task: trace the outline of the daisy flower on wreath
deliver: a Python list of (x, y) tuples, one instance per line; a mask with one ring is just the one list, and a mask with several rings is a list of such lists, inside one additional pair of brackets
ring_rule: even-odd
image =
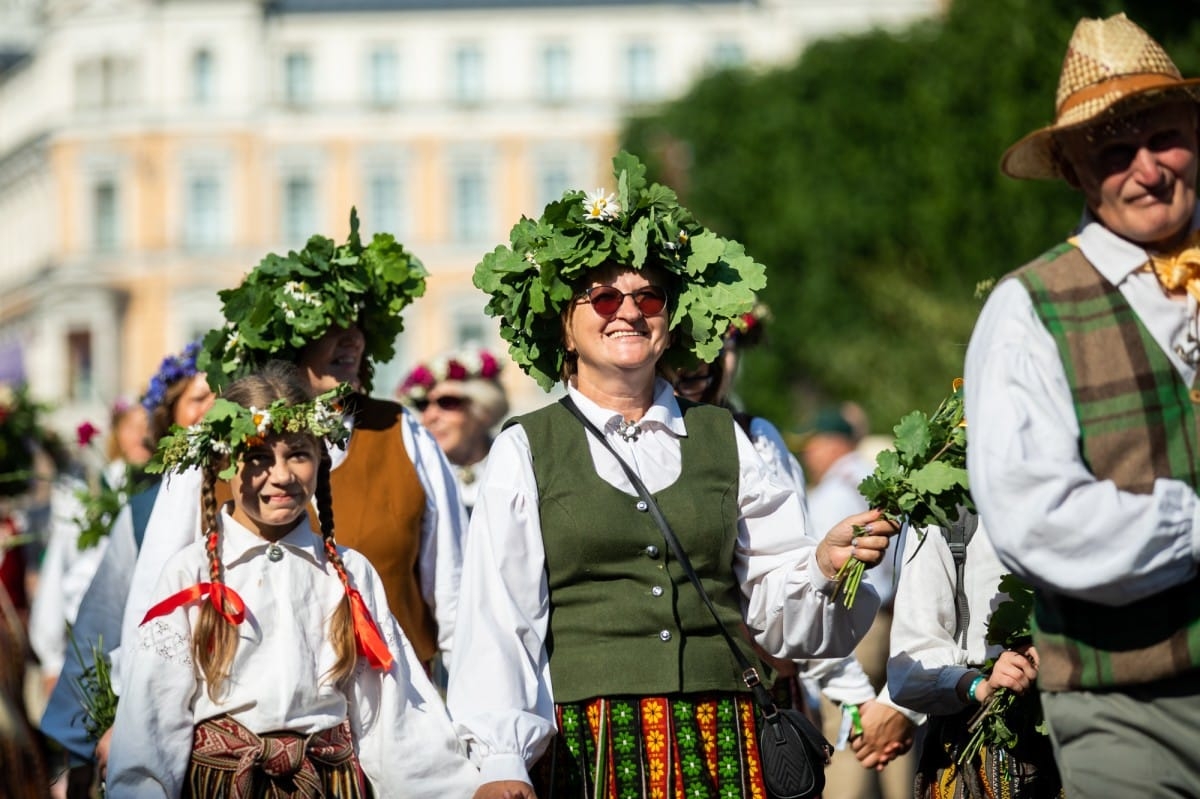
[(622, 210), (615, 193), (608, 193), (602, 188), (598, 188), (586, 195), (583, 201), (586, 219), (590, 221), (608, 221), (616, 219)]

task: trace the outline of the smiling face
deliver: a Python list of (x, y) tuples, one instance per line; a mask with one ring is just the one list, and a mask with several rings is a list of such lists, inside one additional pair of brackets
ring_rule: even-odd
[(1118, 235), (1144, 247), (1155, 249), (1170, 247), (1189, 230), (1196, 199), (1197, 155), (1197, 112), (1195, 104), (1176, 103), (1157, 107), (1109, 121), (1102, 130), (1093, 127), (1059, 133), (1058, 141), (1068, 163), (1067, 180), (1085, 194), (1088, 205), (1104, 225)]
[(264, 443), (246, 450), (239, 459), (239, 467), (231, 482), (235, 508), (232, 515), (235, 520), (264, 539), (276, 541), (295, 528), (306, 511), (316, 487), (321, 446), (314, 437), (296, 434), (267, 437)]
[(567, 349), (577, 354), (577, 386), (586, 393), (586, 384), (608, 384), (640, 392), (652, 387), (657, 362), (669, 346), (669, 305), (651, 313), (645, 313), (637, 304), (633, 294), (654, 285), (662, 285), (651, 280), (656, 274), (625, 268), (611, 267), (594, 271), (584, 290), (608, 285), (627, 295), (621, 298), (620, 305), (612, 315), (602, 315), (581, 295), (568, 310), (564, 335)]
[(355, 390), (361, 390), (361, 369), (365, 346), (365, 340), (362, 332), (356, 325), (347, 329), (332, 327), (323, 336), (303, 349), (298, 364), (309, 381), (313, 396), (332, 389), (343, 382), (349, 383)]

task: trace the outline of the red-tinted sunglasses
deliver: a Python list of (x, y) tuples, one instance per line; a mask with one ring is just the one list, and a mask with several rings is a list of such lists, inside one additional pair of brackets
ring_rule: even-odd
[(625, 297), (632, 297), (637, 308), (645, 315), (654, 315), (662, 311), (667, 302), (666, 290), (658, 286), (651, 285), (629, 292), (622, 292), (613, 286), (598, 286), (584, 291), (582, 298), (591, 304), (596, 313), (602, 316), (609, 317), (616, 315), (623, 303)]
[[(455, 411), (460, 409), (468, 402), (467, 398), (461, 396), (447, 395), (443, 395), (431, 401), (440, 409), (447, 411)], [(424, 412), (430, 404), (430, 400), (426, 398), (412, 400), (412, 402), (418, 412)]]

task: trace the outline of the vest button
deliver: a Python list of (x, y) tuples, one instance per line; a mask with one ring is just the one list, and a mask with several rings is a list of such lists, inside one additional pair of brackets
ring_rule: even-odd
[(669, 642), (672, 637), (672, 633), (668, 630), (663, 629), (659, 635), (661, 641), (665, 642)]
[(659, 554), (659, 548), (654, 545), (650, 545), (645, 548), (644, 552), (647, 556), (651, 558), (657, 558)]
[(648, 504), (643, 500), (639, 500), (635, 506), (638, 511), (643, 512), (648, 511)]
[(664, 591), (661, 586), (656, 585), (651, 588), (651, 594), (655, 597), (659, 597), (663, 595)]
[(1200, 404), (1200, 389), (1191, 389), (1189, 392), (1190, 400), (1194, 403)]

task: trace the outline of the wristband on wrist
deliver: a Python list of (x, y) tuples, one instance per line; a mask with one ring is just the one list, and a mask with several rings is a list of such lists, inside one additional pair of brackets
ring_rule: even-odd
[(968, 692), (968, 701), (972, 703), (979, 703), (980, 701), (976, 695), (976, 691), (979, 685), (987, 679), (981, 672), (973, 679), (969, 685)]
[(851, 723), (850, 738), (862, 735), (864, 732), (860, 713), (858, 705), (845, 705), (844, 707), (850, 718)]

